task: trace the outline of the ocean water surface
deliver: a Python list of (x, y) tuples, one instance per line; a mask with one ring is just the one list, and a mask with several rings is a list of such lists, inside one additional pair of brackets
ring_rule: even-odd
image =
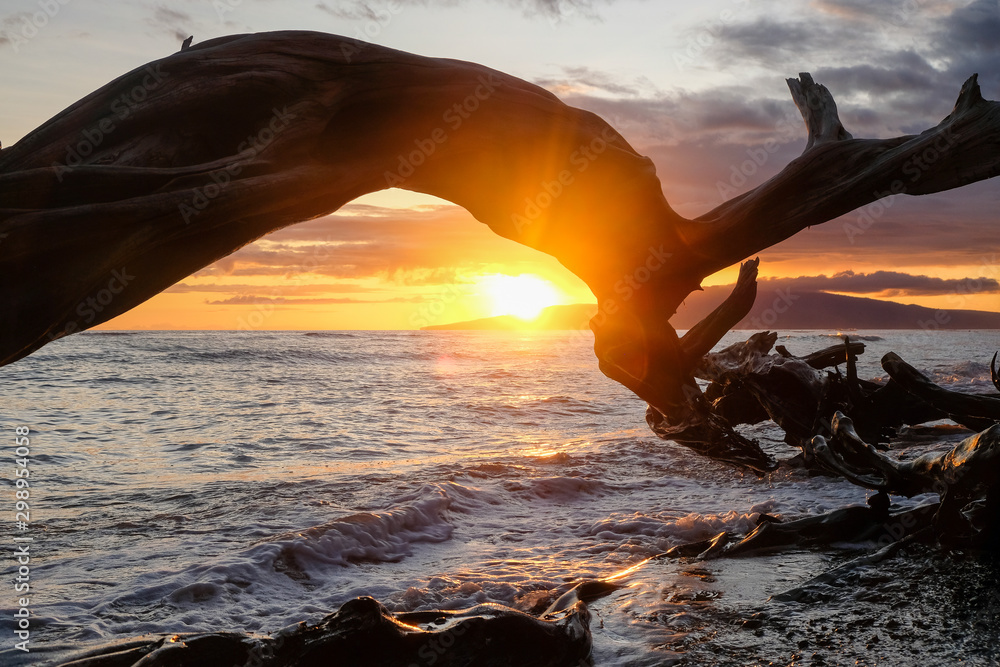
[[(315, 622), (355, 596), (371, 595), (392, 610), (461, 609), (487, 600), (531, 611), (567, 582), (611, 575), (679, 544), (752, 529), (760, 511), (790, 519), (865, 502), (867, 492), (844, 481), (785, 467), (762, 479), (654, 437), (644, 424), (645, 403), (598, 371), (589, 332), (92, 332), (65, 338), (0, 371), (0, 421), (10, 436), (3, 476), (7, 538), (31, 535), (31, 654), (13, 649), (14, 558), (6, 556), (0, 665), (53, 664), (91, 646), (148, 633), (234, 630), (267, 633), (301, 621)], [(832, 581), (810, 584), (793, 603), (772, 598), (875, 548), (864, 544), (715, 561), (654, 560), (633, 572), (622, 589), (591, 604), (595, 665), (996, 665), (1000, 659), (1000, 566), (988, 556), (913, 548), (877, 564), (858, 566)], [(972, 392), (991, 391), (989, 359), (1000, 344), (999, 332), (849, 331), (867, 344), (859, 375), (883, 378), (878, 359), (891, 349), (946, 387)], [(14, 428), (31, 427), (31, 520), (25, 533), (13, 528)], [(898, 445), (904, 456), (950, 446), (968, 433), (939, 422), (904, 432)], [(799, 355), (836, 343), (835, 332), (782, 332), (778, 342)], [(781, 459), (795, 455), (772, 425), (745, 429)], [(743, 340), (751, 332), (734, 332), (722, 344)], [(911, 506), (934, 498), (894, 499)]]

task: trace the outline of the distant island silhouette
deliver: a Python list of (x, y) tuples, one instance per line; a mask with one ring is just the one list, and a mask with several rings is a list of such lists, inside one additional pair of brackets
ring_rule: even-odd
[[(734, 328), (750, 330), (811, 329), (1000, 329), (1000, 313), (965, 309), (937, 309), (868, 298), (818, 292), (797, 292), (793, 290), (760, 291), (751, 312)], [(573, 304), (547, 307), (533, 320), (525, 320), (511, 315), (507, 315), (422, 327), (423, 330), (560, 330), (589, 329), (588, 321), (597, 313), (597, 304)], [(689, 296), (670, 321), (674, 329), (689, 329), (714, 309), (730, 291), (731, 286), (713, 286)]]

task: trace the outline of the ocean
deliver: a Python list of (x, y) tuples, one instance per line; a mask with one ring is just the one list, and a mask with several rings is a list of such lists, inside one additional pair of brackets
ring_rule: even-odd
[[(392, 610), (459, 609), (490, 601), (529, 610), (569, 581), (609, 576), (679, 544), (752, 529), (760, 512), (790, 519), (865, 503), (867, 492), (844, 481), (785, 467), (762, 479), (655, 437), (644, 424), (645, 403), (598, 371), (589, 332), (324, 331), (320, 332), (89, 332), (59, 340), (0, 371), (0, 420), (9, 437), (3, 471), (5, 539), (0, 664), (56, 664), (87, 648), (148, 633), (227, 631), (269, 633), (300, 621), (315, 622), (355, 596), (370, 595)], [(790, 549), (748, 557), (715, 560), (665, 559), (648, 562), (624, 579), (626, 586), (590, 604), (594, 665), (1000, 665), (1000, 568), (995, 557), (916, 546), (811, 586), (793, 602), (776, 597), (877, 547), (871, 544), (841, 544), (822, 550)], [(878, 359), (890, 349), (946, 387), (971, 392), (993, 391), (988, 362), (1000, 345), (1000, 333), (991, 331), (851, 331), (869, 348), (861, 358), (861, 377), (884, 378)], [(30, 654), (16, 649), (16, 545), (30, 538)], [(15, 428), (30, 427), (30, 522), (15, 528)], [(966, 434), (945, 421), (905, 430), (896, 446), (904, 457), (951, 445)], [(837, 343), (836, 332), (792, 331), (777, 340), (797, 355)], [(771, 424), (743, 429), (781, 459), (795, 455)], [(752, 332), (730, 332), (723, 345), (745, 339)], [(934, 498), (893, 499), (910, 507)]]

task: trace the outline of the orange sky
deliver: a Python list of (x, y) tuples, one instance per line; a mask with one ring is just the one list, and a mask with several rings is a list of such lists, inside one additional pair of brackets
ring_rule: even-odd
[[(586, 285), (551, 257), (495, 235), (464, 210), (441, 200), (402, 191), (371, 194), (331, 215), (281, 230), (206, 268), (145, 303), (98, 328), (103, 329), (407, 329), (517, 312), (525, 301), (545, 297), (541, 305), (594, 302)], [(893, 258), (875, 247), (859, 246), (846, 255), (825, 238), (842, 234), (846, 222), (833, 221), (816, 232), (810, 230), (762, 254), (761, 277), (790, 278), (851, 270), (860, 273), (887, 269), (943, 278), (999, 278), (1000, 266), (990, 255), (953, 265), (930, 264), (916, 252)], [(853, 294), (947, 309), (1000, 310), (1000, 299), (994, 291), (969, 290), (937, 295), (874, 293)], [(704, 285), (729, 284), (736, 278), (735, 266), (707, 279)], [(552, 286), (546, 295), (529, 288), (543, 281)], [(828, 247), (822, 255), (816, 246)]]
[(371, 194), (331, 215), (278, 231), (206, 268), (136, 308), (103, 325), (99, 329), (402, 329), (532, 310), (531, 306), (592, 302), (594, 298), (585, 284), (551, 257), (498, 236), (459, 207), (431, 197), (400, 191)]
[[(788, 3), (778, 13), (768, 4), (721, 0), (685, 4), (622, 0), (605, 3), (531, 0), (490, 3), (405, 2), (373, 23), (371, 9), (364, 3), (281, 5), (260, 0), (245, 0), (220, 13), (216, 4), (166, 6), (161, 3), (59, 3), (60, 11), (37, 30), (28, 25), (31, 15), (12, 6), (0, 12), (0, 87), (15, 94), (0, 96), (0, 141), (9, 145), (72, 103), (127, 70), (175, 51), (189, 34), (197, 41), (240, 32), (305, 28), (364, 37), (392, 48), (483, 63), (548, 88), (570, 104), (597, 113), (654, 162), (668, 202), (681, 214), (692, 218), (767, 180), (802, 152), (806, 134), (783, 79), (808, 70), (834, 93), (843, 124), (856, 137), (888, 137), (917, 133), (935, 125), (950, 112), (963, 80), (978, 71), (984, 96), (994, 100), (1000, 90), (1000, 55), (995, 37), (1000, 26), (995, 0), (949, 0), (931, 3), (869, 3), (847, 0)], [(232, 329), (407, 328), (489, 316), (548, 292), (530, 279), (550, 281), (552, 303), (593, 302), (587, 287), (550, 257), (494, 235), (465, 211), (440, 200), (398, 191), (369, 195), (332, 215), (284, 229), (203, 270), (100, 328), (107, 329)], [(762, 254), (761, 277), (833, 276), (842, 272), (862, 273), (852, 294), (940, 308), (1000, 310), (1000, 244), (995, 233), (1000, 194), (996, 179), (929, 197), (898, 197), (863, 225), (859, 211), (803, 232)], [(708, 279), (706, 285), (732, 283), (734, 267)]]

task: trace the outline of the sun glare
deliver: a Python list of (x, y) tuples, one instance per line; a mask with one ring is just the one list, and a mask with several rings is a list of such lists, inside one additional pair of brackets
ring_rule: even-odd
[(552, 283), (535, 275), (523, 274), (517, 276), (501, 275), (486, 276), (483, 280), (486, 292), (492, 302), (492, 316), (513, 315), (525, 320), (531, 320), (537, 317), (544, 308), (562, 303), (560, 292)]

